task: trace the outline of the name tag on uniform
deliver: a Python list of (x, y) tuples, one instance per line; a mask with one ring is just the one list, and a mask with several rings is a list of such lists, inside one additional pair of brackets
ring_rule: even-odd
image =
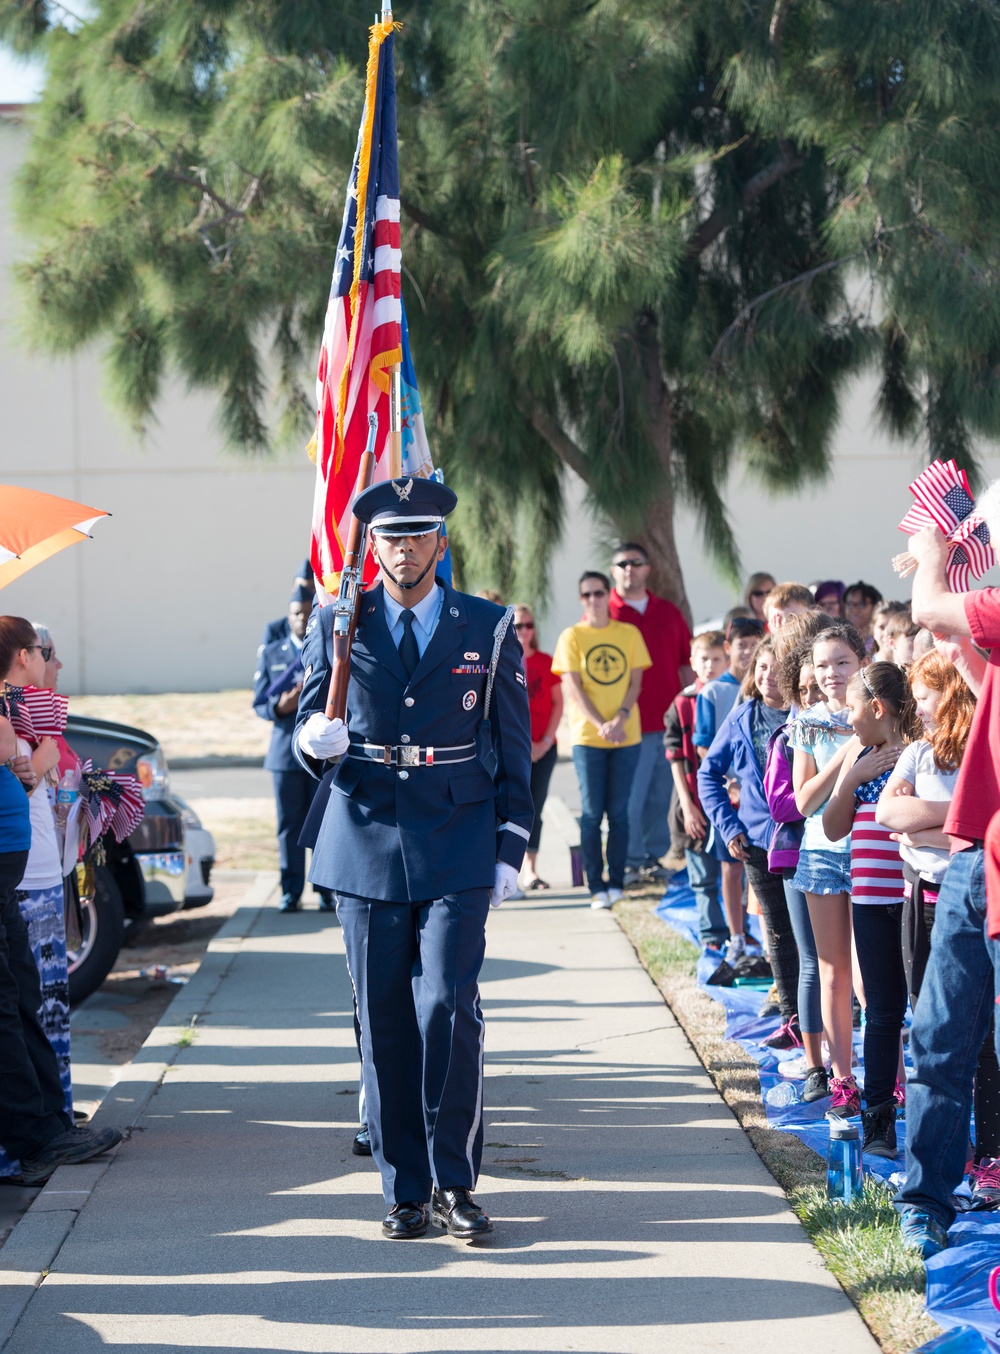
[(488, 671), (488, 666), (480, 664), (464, 664), (457, 667), (453, 667), (451, 671), (453, 675), (485, 675)]

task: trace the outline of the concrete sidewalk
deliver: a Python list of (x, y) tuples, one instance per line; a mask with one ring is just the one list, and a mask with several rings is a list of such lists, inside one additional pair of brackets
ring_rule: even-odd
[[(479, 1194), (498, 1225), (489, 1242), (470, 1247), (435, 1232), (413, 1243), (380, 1239), (381, 1197), (373, 1164), (350, 1155), (358, 1086), (350, 996), (339, 930), (326, 913), (279, 914), (276, 895), (251, 897), (216, 938), (198, 974), (177, 998), (97, 1122), (135, 1121), (137, 1130), (108, 1163), (59, 1170), (0, 1252), (0, 1331), (9, 1354), (80, 1354), (117, 1347), (139, 1354), (173, 1350), (306, 1351), (661, 1351), (766, 1351), (770, 1354), (851, 1354), (878, 1349), (861, 1320), (821, 1261), (609, 914), (591, 912), (581, 892), (552, 890), (492, 914), (482, 999), (487, 1020), (486, 1148)], [(548, 878), (566, 861), (567, 808), (556, 800), (546, 815)]]

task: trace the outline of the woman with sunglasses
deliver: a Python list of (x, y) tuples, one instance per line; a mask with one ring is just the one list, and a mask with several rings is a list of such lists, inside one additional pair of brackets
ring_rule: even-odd
[(748, 579), (744, 593), (744, 606), (750, 610), (755, 618), (763, 624), (765, 622), (764, 601), (768, 594), (776, 585), (775, 579), (769, 572), (761, 571), (752, 574)]
[[(65, 1112), (72, 1124), (72, 1090), (70, 1072), (70, 1030), (62, 862), (54, 811), (54, 796), (61, 750), (53, 737), (43, 737), (34, 745), (17, 735), (20, 777), (28, 793), (31, 840), (27, 863), (16, 897), (28, 930), (30, 945), (40, 974), (42, 1002), (38, 1017), (57, 1058), (65, 1099)], [(0, 618), (0, 681), (13, 687), (44, 687), (53, 654), (52, 644), (43, 644), (31, 623), (22, 617), (4, 616)], [(20, 1166), (0, 1151), (0, 1177), (16, 1175)]]
[(546, 890), (550, 885), (537, 874), (537, 856), (539, 851), (543, 809), (557, 758), (556, 733), (563, 713), (563, 696), (560, 677), (552, 672), (552, 657), (538, 648), (536, 623), (531, 609), (524, 605), (515, 605), (514, 628), (522, 648), (529, 703), (531, 750), (530, 787), (534, 810), (534, 820), (526, 849), (523, 876), (524, 891)]
[[(586, 571), (579, 582), (583, 616), (579, 623), (561, 632), (551, 669), (562, 676), (563, 688), (569, 700), (573, 757), (580, 787), (582, 807), (580, 823), (583, 864), (593, 909), (609, 908), (622, 897), (628, 838), (628, 801), (640, 751), (641, 729), (637, 705), (643, 672), (652, 663), (642, 635), (635, 626), (610, 618), (610, 581), (602, 572)], [(606, 883), (600, 826), (606, 816), (608, 822)]]

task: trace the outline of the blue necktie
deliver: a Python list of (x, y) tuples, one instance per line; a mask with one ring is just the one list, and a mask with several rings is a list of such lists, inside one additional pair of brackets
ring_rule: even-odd
[(401, 618), (403, 625), (403, 633), (398, 646), (398, 652), (408, 678), (412, 677), (420, 659), (420, 654), (416, 638), (413, 631), (413, 624), (414, 618), (411, 610), (405, 609), (401, 613)]

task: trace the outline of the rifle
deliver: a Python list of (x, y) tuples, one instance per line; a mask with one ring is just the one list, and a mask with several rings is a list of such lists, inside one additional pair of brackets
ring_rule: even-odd
[[(334, 612), (332, 639), (333, 654), (330, 685), (325, 712), (327, 719), (345, 719), (352, 647), (363, 590), (363, 564), (367, 530), (356, 516), (352, 517)], [(365, 451), (360, 460), (355, 497), (371, 485), (375, 466), (374, 448), (379, 418), (373, 411), (369, 416), (369, 435)]]

